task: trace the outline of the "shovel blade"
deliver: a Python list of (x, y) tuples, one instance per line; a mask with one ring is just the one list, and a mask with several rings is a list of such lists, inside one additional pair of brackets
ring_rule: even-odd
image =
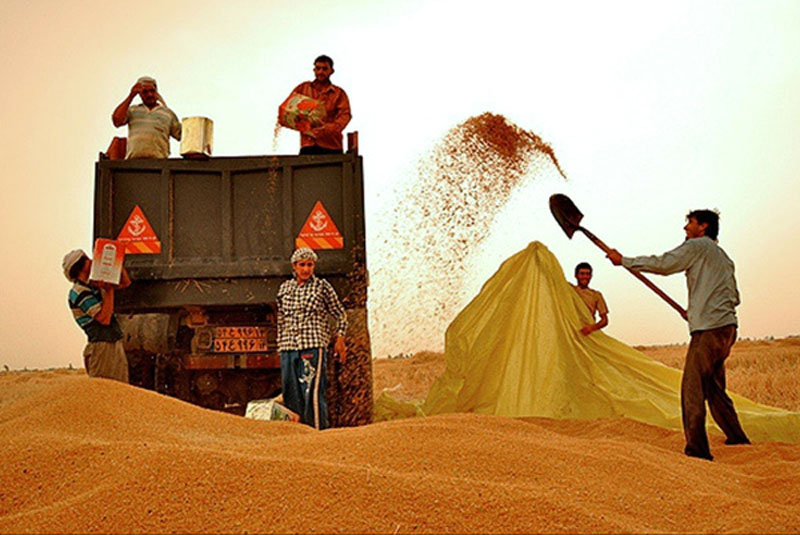
[(559, 194), (555, 194), (550, 197), (549, 202), (551, 212), (559, 225), (570, 239), (576, 231), (580, 229), (580, 225), (583, 215), (567, 195)]

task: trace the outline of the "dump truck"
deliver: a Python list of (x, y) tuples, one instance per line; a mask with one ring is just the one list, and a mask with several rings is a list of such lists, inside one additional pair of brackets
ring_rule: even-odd
[(212, 409), (244, 414), (248, 401), (276, 396), (281, 391), (280, 362), (277, 345), (277, 289), (292, 276), (289, 259), (295, 247), (308, 245), (319, 254), (315, 273), (333, 284), (346, 309), (349, 323), (346, 338), (349, 354), (344, 364), (331, 357), (328, 366), (328, 394), (331, 425), (350, 426), (369, 423), (372, 412), (372, 380), (370, 342), (367, 321), (367, 275), (363, 191), (363, 160), (359, 154), (294, 156), (216, 157), (205, 159), (116, 160), (101, 155), (95, 166), (94, 238), (111, 238), (126, 244), (125, 266), (134, 282), (115, 296), (115, 309), (123, 329), (131, 383)]

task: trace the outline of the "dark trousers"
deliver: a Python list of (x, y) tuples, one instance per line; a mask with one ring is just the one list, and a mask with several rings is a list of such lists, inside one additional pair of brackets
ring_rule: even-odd
[(741, 426), (732, 401), (725, 391), (726, 383), (724, 361), (728, 357), (737, 335), (737, 329), (734, 325), (692, 333), (683, 373), (681, 388), (682, 418), (686, 441), (685, 454), (712, 460), (705, 426), (706, 416), (706, 400), (714, 420), (727, 437), (726, 443), (731, 444), (750, 443)]
[(301, 148), (299, 154), (302, 155), (313, 155), (336, 154), (343, 154), (343, 149), (331, 149), (322, 147), (315, 145), (310, 146), (306, 146)]
[(327, 402), (325, 397), (327, 352), (319, 348), (313, 348), (297, 351), (280, 351), (283, 395), (284, 406), (300, 415), (301, 422), (318, 429), (325, 429), (329, 427)]

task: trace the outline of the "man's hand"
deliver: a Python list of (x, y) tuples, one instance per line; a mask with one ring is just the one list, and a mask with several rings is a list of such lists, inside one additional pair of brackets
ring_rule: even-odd
[(128, 273), (127, 274), (127, 270), (123, 267), (121, 273), (120, 282), (116, 289), (122, 289), (126, 288), (131, 285), (132, 282)]
[(133, 99), (132, 98), (141, 93), (141, 87), (142, 89), (141, 83), (136, 82), (132, 87), (130, 91), (129, 98)]
[(600, 312), (600, 320), (596, 323), (584, 326), (579, 331), (585, 336), (587, 336), (594, 332), (602, 329), (608, 325), (608, 312), (604, 313)]
[(316, 127), (311, 129), (304, 133), (307, 135), (316, 139), (318, 137), (324, 133), (324, 127), (320, 126), (321, 127)]
[(622, 264), (622, 256), (620, 252), (615, 249), (611, 249), (606, 255), (609, 259), (614, 265), (618, 266)]
[(132, 101), (136, 95), (141, 95), (141, 84), (137, 82), (132, 86), (128, 96), (116, 107), (112, 114), (112, 122), (116, 128), (124, 125), (127, 121), (127, 113)]
[(334, 345), (334, 353), (338, 354), (340, 363), (344, 363), (346, 360), (346, 347), (345, 340), (343, 336), (338, 336)]

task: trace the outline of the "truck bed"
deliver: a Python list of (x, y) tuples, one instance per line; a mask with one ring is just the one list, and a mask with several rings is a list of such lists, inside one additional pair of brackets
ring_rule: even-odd
[[(159, 160), (100, 160), (96, 164), (94, 237), (118, 238), (138, 206), (156, 238), (160, 251), (153, 254), (127, 253), (125, 264), (134, 282), (131, 288), (116, 295), (116, 310), (121, 313), (156, 312), (194, 306), (223, 306), (256, 305), (274, 302), (279, 284), (291, 276), (289, 261), (297, 237), (317, 203), (321, 202), (343, 239), (342, 248), (318, 250), (319, 258), (316, 272), (331, 282), (345, 301), (365, 302), (366, 284), (353, 283), (354, 273), (365, 270), (362, 159), (356, 155), (223, 157), (200, 160), (169, 159)], [(142, 230), (146, 224), (134, 221), (127, 232), (129, 237)]]

